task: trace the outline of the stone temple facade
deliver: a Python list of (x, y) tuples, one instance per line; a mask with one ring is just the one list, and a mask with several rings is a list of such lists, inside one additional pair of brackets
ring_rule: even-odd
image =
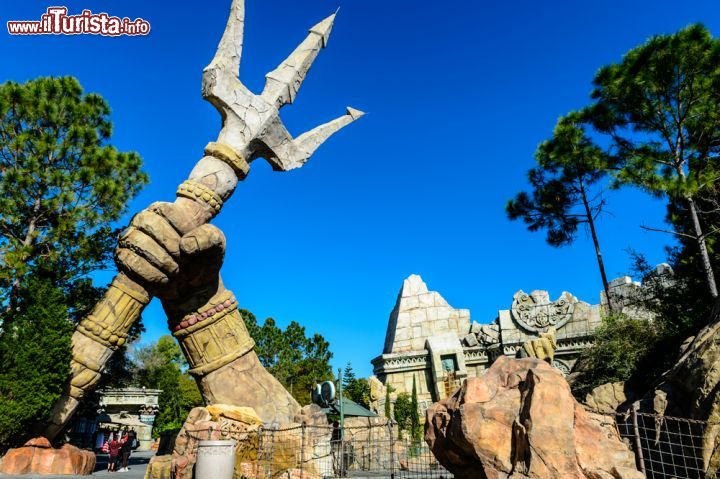
[[(557, 344), (553, 365), (565, 374), (570, 372), (581, 350), (590, 345), (592, 331), (601, 324), (606, 302), (605, 294), (600, 295), (600, 304), (591, 305), (564, 291), (554, 302), (546, 291), (516, 292), (509, 309), (500, 310), (496, 318), (486, 325), (471, 320), (469, 310), (452, 308), (438, 292), (430, 291), (419, 276), (413, 275), (404, 280), (388, 322), (383, 353), (372, 360), (374, 375), (370, 380), (373, 410), (382, 414), (386, 397), (386, 386), (391, 384), (394, 398), (399, 393), (410, 393), (415, 379), (421, 409), (426, 409), (431, 404), (450, 395), (466, 378), (479, 376), (500, 355), (515, 356), (526, 341), (538, 338), (539, 333), (555, 327)], [(626, 276), (610, 281), (610, 294), (618, 309), (627, 314), (651, 319), (650, 314), (639, 306), (640, 299), (646, 300), (659, 279), (671, 278), (672, 272), (664, 263), (642, 284)]]

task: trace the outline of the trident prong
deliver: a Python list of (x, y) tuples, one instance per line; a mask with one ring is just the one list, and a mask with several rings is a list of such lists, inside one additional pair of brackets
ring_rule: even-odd
[(279, 116), (279, 108), (294, 101), (297, 93), (319, 51), (326, 46), (334, 21), (335, 13), (310, 29), (308, 36), (276, 69), (266, 75), (266, 82), (263, 92), (257, 96), (244, 86), (239, 78), (244, 26), (244, 0), (233, 0), (227, 25), (214, 58), (203, 72), (202, 90), (204, 98), (211, 102), (221, 114), (223, 123), (217, 142), (230, 146), (248, 163), (261, 156), (271, 164), (274, 170), (287, 171), (302, 166), (322, 143), (334, 133), (363, 115), (361, 111), (348, 107), (345, 115), (313, 129), (295, 138), (290, 135)]

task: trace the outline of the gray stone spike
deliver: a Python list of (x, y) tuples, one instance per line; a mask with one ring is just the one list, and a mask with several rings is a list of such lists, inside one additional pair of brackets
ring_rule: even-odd
[(303, 41), (277, 68), (266, 75), (266, 83), (262, 95), (263, 99), (278, 108), (293, 102), (309, 70), (321, 49), (326, 46), (334, 23), (335, 15), (334, 13), (309, 30), (309, 34)]

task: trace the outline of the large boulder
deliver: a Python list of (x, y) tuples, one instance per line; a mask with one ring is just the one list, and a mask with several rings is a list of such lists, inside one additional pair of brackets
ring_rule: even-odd
[(441, 464), (459, 479), (543, 478), (612, 479), (640, 479), (644, 477), (635, 467), (634, 455), (620, 438), (607, 417), (588, 412), (574, 400), (569, 387), (562, 374), (544, 361), (533, 358), (517, 359), (501, 356), (481, 377), (468, 379), (455, 394), (431, 406), (426, 412), (425, 439)]
[(94, 470), (96, 462), (95, 454), (91, 451), (82, 450), (74, 446), (67, 444), (58, 449), (52, 448), (48, 440), (44, 438), (36, 438), (29, 441), (22, 447), (9, 450), (0, 463), (0, 473), (11, 475), (35, 474), (40, 475), (90, 475)]
[(596, 387), (586, 396), (585, 403), (591, 410), (607, 414), (615, 413), (634, 399), (632, 393), (628, 391), (625, 382), (613, 382), (603, 384)]
[[(176, 479), (192, 479), (196, 459), (198, 443), (203, 440), (235, 439), (237, 443), (236, 456), (236, 470), (249, 456), (256, 461), (257, 457), (258, 430), (263, 422), (252, 408), (221, 404), (215, 404), (205, 407), (199, 407), (192, 409), (176, 439), (171, 462), (167, 464), (158, 464), (158, 469), (170, 468), (173, 472)], [(240, 477), (238, 470), (233, 477)]]
[[(192, 409), (175, 440), (172, 456), (152, 460), (145, 479), (165, 479), (170, 476), (179, 479), (192, 479), (199, 441), (206, 440), (232, 439), (236, 441), (234, 479), (251, 479), (268, 475), (275, 478), (282, 477), (309, 479), (330, 473), (333, 466), (330, 453), (331, 429), (327, 427), (327, 418), (318, 405), (304, 406), (294, 418), (295, 422), (282, 425), (277, 435), (271, 434), (264, 439), (271, 441), (272, 454), (269, 460), (259, 460), (263, 433), (260, 429), (263, 421), (252, 408), (221, 404), (215, 404), (205, 407), (199, 407)], [(298, 475), (302, 469), (303, 475)]]

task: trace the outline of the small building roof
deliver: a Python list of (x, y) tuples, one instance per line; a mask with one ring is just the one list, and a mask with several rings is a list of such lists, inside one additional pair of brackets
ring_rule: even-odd
[[(378, 417), (378, 415), (359, 404), (347, 398), (343, 397), (342, 399), (343, 411), (345, 417)], [(326, 408), (322, 408), (322, 411), (326, 414), (340, 414), (340, 405), (336, 403)]]

